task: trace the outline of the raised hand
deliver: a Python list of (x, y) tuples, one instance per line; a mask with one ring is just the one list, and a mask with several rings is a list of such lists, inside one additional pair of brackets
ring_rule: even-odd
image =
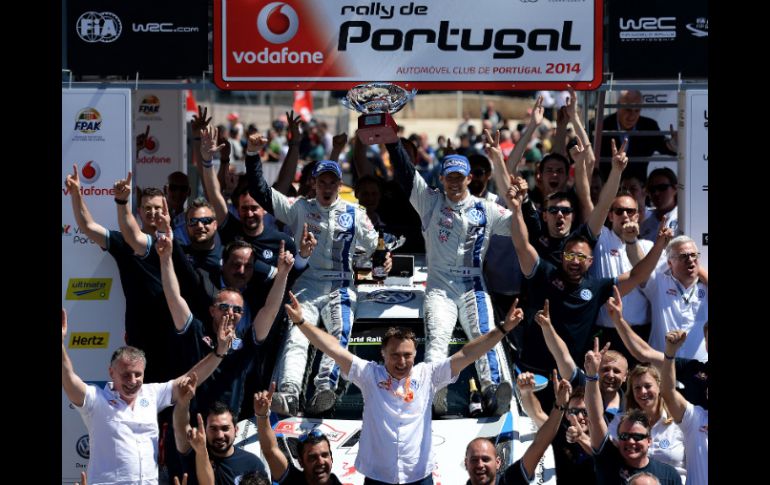
[(227, 138), (223, 134), (219, 134), (219, 136), (217, 139), (217, 144), (222, 147), (220, 151), (220, 160), (226, 161), (230, 161), (231, 149), (232, 151), (232, 146)]
[(209, 161), (213, 159), (215, 153), (221, 151), (224, 147), (226, 143), (215, 144), (219, 141), (217, 128), (210, 124), (207, 128), (201, 131), (201, 145), (200, 149), (203, 160)]
[(150, 126), (148, 124), (144, 133), (140, 133), (136, 138), (136, 149), (137, 155), (139, 151), (145, 148), (147, 141), (149, 137)]
[(592, 376), (598, 374), (602, 357), (609, 347), (609, 341), (601, 351), (599, 349), (599, 342), (598, 337), (594, 337), (594, 343), (593, 350), (589, 350), (586, 354), (585, 358), (584, 367), (586, 374)]
[(81, 481), (79, 482), (77, 482), (73, 485), (88, 485), (87, 480), (86, 472), (85, 471), (81, 471)]
[(566, 441), (569, 443), (576, 443), (584, 439), (582, 427), (579, 422), (577, 416), (569, 414), (568, 413), (567, 418), (570, 424), (566, 432)]
[(620, 293), (617, 285), (613, 285), (613, 292), (614, 296), (607, 299), (606, 308), (610, 316), (614, 321), (618, 321), (622, 316), (623, 309), (623, 305)]
[(181, 485), (187, 485), (188, 479), (188, 474), (184, 472), (183, 477), (181, 483), (181, 484), (180, 483), (179, 478), (176, 476), (173, 477), (174, 483), (174, 485)]
[(288, 274), (294, 264), (294, 257), (291, 252), (285, 250), (285, 245), (284, 241), (281, 241), (279, 251), (277, 265), (277, 269), (279, 274)]
[(456, 149), (452, 146), (452, 142), (450, 137), (447, 137), (447, 145), (444, 150), (443, 155), (446, 156), (454, 154), (456, 154)]
[(235, 326), (239, 318), (235, 313), (228, 312), (223, 315), (223, 320), (217, 333), (217, 348), (216, 350), (218, 354), (222, 355), (227, 353), (231, 347), (233, 339), (235, 338)]
[(485, 141), (484, 148), (486, 152), (490, 159), (495, 159), (500, 161), (504, 161), (504, 157), (499, 145), (500, 132), (498, 130), (493, 138), (488, 129), (485, 129), (483, 135), (484, 133)]
[(613, 168), (617, 168), (623, 171), (626, 167), (628, 163), (628, 157), (626, 153), (628, 142), (628, 138), (625, 138), (621, 147), (619, 151), (616, 147), (615, 140), (613, 137), (611, 140), (612, 156), (612, 164)]
[(288, 126), (287, 131), (287, 141), (289, 146), (294, 146), (299, 144), (301, 135), (300, 136), (299, 126), (301, 119), (300, 115), (295, 117), (293, 110), (286, 113)]
[(577, 98), (576, 93), (574, 89), (571, 85), (567, 85), (569, 95), (566, 100), (565, 110), (565, 114), (568, 118), (574, 122), (577, 118)]
[(264, 416), (268, 414), (270, 409), (271, 404), (273, 395), (276, 389), (276, 383), (277, 382), (273, 381), (270, 386), (269, 390), (257, 392), (254, 395), (253, 403), (255, 415), (259, 415)]
[(289, 291), (289, 295), (291, 302), (290, 304), (285, 304), (285, 308), (290, 319), (294, 323), (300, 322), (304, 321), (302, 309), (300, 305), (293, 292)]
[(267, 143), (267, 139), (259, 133), (254, 133), (248, 137), (247, 146), (246, 151), (252, 153), (257, 152)]
[(638, 239), (640, 230), (638, 222), (633, 221), (629, 221), (623, 224), (621, 232), (621, 237), (626, 243), (634, 241)]
[(536, 313), (535, 318), (536, 323), (542, 327), (546, 327), (551, 325), (550, 315), (549, 308), (549, 301), (547, 298), (544, 303), (544, 307)]
[(333, 150), (340, 152), (343, 150), (347, 143), (348, 139), (347, 133), (343, 132), (334, 136), (332, 139)]
[(552, 376), (553, 385), (555, 394), (555, 403), (559, 406), (565, 407), (568, 405), (570, 397), (572, 390), (570, 383), (564, 378), (560, 379), (558, 377), (558, 373), (556, 369), (553, 369)]
[(62, 337), (62, 345), (65, 342), (68, 325), (67, 315), (66, 310), (62, 307), (61, 315)]
[(189, 403), (192, 399), (194, 397), (197, 385), (197, 375), (194, 371), (187, 376), (184, 376), (177, 385), (179, 390), (178, 394), (179, 398), (176, 404), (183, 403)]
[(520, 299), (516, 298), (510, 308), (506, 316), (506, 318), (503, 324), (503, 328), (506, 333), (513, 329), (522, 321), (524, 317), (524, 313), (522, 309), (517, 307), (519, 300)]
[(534, 392), (535, 384), (535, 378), (533, 373), (529, 372), (521, 372), (517, 377), (516, 384), (521, 394), (525, 394)]
[(543, 98), (542, 96), (538, 96), (532, 109), (532, 113), (531, 115), (529, 124), (533, 127), (539, 126), (543, 121), (544, 115)]
[(170, 239), (172, 234), (171, 227), (171, 219), (170, 214), (168, 208), (166, 197), (162, 197), (162, 209), (154, 214), (154, 221), (156, 225), (157, 231), (160, 233), (166, 233), (158, 236), (164, 236)]
[(205, 130), (212, 118), (210, 117), (207, 118), (207, 107), (201, 106), (203, 105), (198, 105), (198, 115), (193, 114), (192, 118), (191, 127), (194, 136), (201, 136), (202, 130)]
[(73, 174), (67, 174), (65, 181), (65, 185), (69, 192), (70, 193), (79, 192), (80, 188), (80, 184), (77, 164), (73, 164)]
[(197, 413), (197, 422), (198, 424), (197, 429), (192, 427), (188, 428), (187, 437), (188, 441), (197, 454), (207, 453), (206, 444), (206, 438), (205, 427), (201, 413)]
[(133, 172), (129, 171), (126, 179), (121, 179), (115, 182), (114, 187), (115, 194), (114, 195), (115, 199), (127, 201), (129, 199), (131, 192), (131, 187), (132, 173)]
[(665, 354), (671, 356), (675, 356), (678, 351), (682, 346), (684, 344), (687, 337), (687, 332), (683, 330), (674, 330), (667, 333), (665, 337)]
[[(570, 148), (569, 152), (573, 160), (577, 163), (579, 162), (584, 164), (588, 162), (592, 152), (584, 146), (580, 137), (576, 137), (577, 144)], [(590, 174), (587, 175), (590, 177)]]
[(306, 259), (310, 257), (317, 244), (317, 240), (312, 232), (308, 230), (308, 224), (304, 222), (303, 228), (303, 232), (302, 237), (300, 243), (300, 251), (299, 253), (301, 257)]

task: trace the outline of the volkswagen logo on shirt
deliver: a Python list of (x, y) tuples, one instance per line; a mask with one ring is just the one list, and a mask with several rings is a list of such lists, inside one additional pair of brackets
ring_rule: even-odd
[(342, 228), (346, 230), (350, 229), (353, 223), (353, 219), (351, 215), (347, 213), (340, 213), (337, 218), (337, 224)]
[(269, 249), (265, 249), (262, 254), (264, 259), (267, 260), (271, 259), (273, 256), (273, 252)]
[(364, 300), (382, 304), (403, 304), (415, 298), (415, 294), (409, 291), (397, 290), (376, 290), (367, 294)]
[(146, 398), (142, 398), (140, 401), (140, 406), (144, 407), (148, 407), (150, 403), (149, 402)]
[(580, 297), (585, 301), (590, 301), (593, 295), (590, 289), (584, 289), (580, 291)]
[(481, 224), (484, 218), (484, 213), (480, 210), (476, 208), (471, 208), (473, 209), (468, 210), (466, 214), (468, 218), (469, 222), (475, 225)]
[(90, 459), (89, 435), (83, 435), (77, 440), (76, 445), (76, 451), (78, 455), (85, 459)]

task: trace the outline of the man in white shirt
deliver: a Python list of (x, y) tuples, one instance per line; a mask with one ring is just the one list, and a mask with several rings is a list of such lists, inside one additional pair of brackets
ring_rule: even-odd
[(468, 343), (451, 357), (428, 363), (413, 364), (416, 354), (416, 336), (410, 329), (389, 328), (382, 341), (382, 355), (385, 365), (360, 359), (338, 344), (335, 338), (314, 325), (305, 325), (302, 308), (291, 292), (292, 305), (286, 305), (287, 313), (294, 324), (308, 339), (311, 343), (334, 360), (348, 379), (360, 388), (364, 399), (364, 408), (362, 430), (355, 466), (358, 471), (367, 477), (364, 483), (432, 484), (432, 472), (435, 466), (432, 450), (431, 415), (431, 404), (436, 391), (455, 381), (464, 368), (474, 362), (497, 344), (505, 334), (519, 324), (523, 317), (523, 311), (516, 307), (518, 300), (514, 302), (504, 322), (498, 326)]
[(62, 386), (68, 398), (77, 409), (89, 431), (90, 457), (87, 472), (88, 480), (91, 485), (126, 485), (131, 484), (158, 485), (158, 430), (157, 414), (174, 403), (185, 385), (195, 386), (199, 376), (201, 382), (208, 378), (230, 347), (233, 336), (232, 326), (221, 330), (217, 348), (203, 359), (184, 375), (164, 383), (143, 384), (146, 361), (143, 350), (128, 346), (121, 347), (113, 353), (109, 370), (111, 381), (102, 389), (86, 384), (75, 372), (65, 348), (67, 325), (66, 311), (62, 310)]

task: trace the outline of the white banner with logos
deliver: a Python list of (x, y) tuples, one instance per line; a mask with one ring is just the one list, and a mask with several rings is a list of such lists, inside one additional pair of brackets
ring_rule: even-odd
[(708, 267), (708, 90), (688, 90), (680, 93), (679, 100), (679, 183), (684, 186), (678, 193), (679, 228), (695, 241), (701, 253), (701, 264)]
[[(73, 173), (73, 164), (77, 165), (83, 199), (95, 221), (109, 229), (117, 229), (117, 223), (113, 184), (130, 170), (133, 148), (131, 132), (131, 92), (127, 89), (62, 89), (62, 158), (61, 162), (62, 216), (62, 305), (68, 312), (68, 332), (66, 346), (76, 372), (85, 382), (102, 385), (109, 379), (107, 371), (112, 352), (123, 344), (125, 302), (116, 265), (112, 257), (86, 236), (78, 226), (73, 215), (71, 199), (64, 182), (67, 175)], [(70, 484), (80, 479), (80, 473), (87, 466), (89, 454), (87, 430), (80, 416), (62, 391), (62, 483)]]
[(414, 84), (418, 87), (442, 90), (469, 89), (556, 89), (570, 82), (578, 89), (594, 89), (601, 84), (602, 48), (602, 2), (598, 0), (571, 1), (567, 0), (516, 1), (512, 0), (444, 0), (440, 2), (400, 0), (367, 1), (353, 0), (297, 0), (290, 3), (267, 0), (215, 0), (215, 83), (222, 89), (241, 89), (250, 86), (257, 89), (299, 89), (307, 84), (318, 83), (326, 88), (347, 89), (353, 84), (375, 80)]
[(177, 171), (187, 172), (186, 148), (185, 96), (183, 90), (135, 90), (133, 94), (134, 105), (133, 128), (136, 154), (133, 172), (133, 186), (142, 188), (154, 187), (162, 190), (166, 183), (168, 174)]

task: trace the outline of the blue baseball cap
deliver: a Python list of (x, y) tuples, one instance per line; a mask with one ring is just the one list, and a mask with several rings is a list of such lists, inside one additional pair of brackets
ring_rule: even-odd
[(462, 155), (452, 154), (443, 158), (442, 164), (441, 175), (445, 176), (450, 173), (454, 172), (458, 172), (467, 177), (470, 173), (471, 170), (468, 158)]
[(342, 174), (341, 169), (338, 163), (334, 161), (330, 160), (322, 160), (317, 163), (313, 171), (312, 176), (317, 177), (324, 172), (332, 172), (340, 179), (342, 178)]

